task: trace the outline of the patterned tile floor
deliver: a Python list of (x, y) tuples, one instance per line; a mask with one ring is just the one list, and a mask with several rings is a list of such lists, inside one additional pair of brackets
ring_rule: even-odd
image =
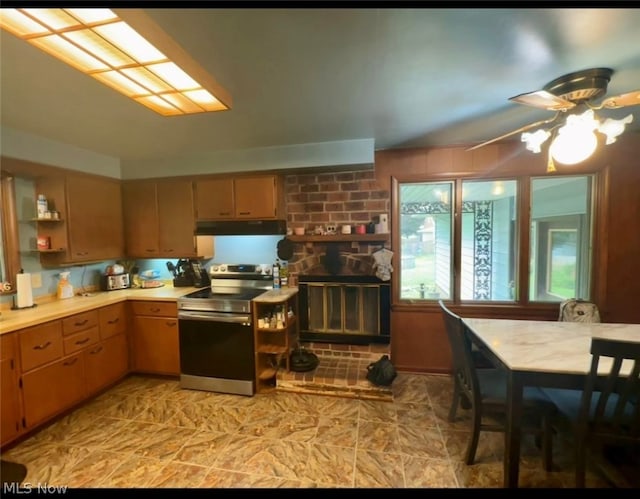
[[(134, 375), (6, 451), (1, 457), (27, 465), (28, 473), (24, 483), (75, 487), (180, 488), (246, 488), (371, 487), (386, 488), (431, 487), (500, 487), (502, 483), (502, 434), (481, 433), (476, 465), (465, 466), (461, 458), (467, 442), (469, 421), (462, 410), (459, 421), (450, 424), (446, 419), (451, 393), (451, 379), (447, 376), (431, 376), (400, 373), (393, 384), (392, 402), (279, 391), (247, 397), (179, 389), (178, 380)], [(554, 446), (554, 472), (543, 472), (539, 451), (526, 436), (523, 441), (520, 480), (521, 487), (573, 487), (573, 472), (570, 449), (559, 439)], [(605, 486), (609, 484), (597, 473), (589, 472), (587, 486)]]

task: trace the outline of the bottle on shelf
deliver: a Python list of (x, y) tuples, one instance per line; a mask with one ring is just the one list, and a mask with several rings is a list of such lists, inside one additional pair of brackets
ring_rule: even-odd
[(283, 260), (280, 270), (280, 283), (281, 287), (288, 287), (289, 282), (288, 279), (288, 262)]
[(280, 276), (280, 271), (281, 267), (280, 264), (279, 259), (276, 259), (276, 263), (273, 266), (272, 272), (273, 280), (273, 288), (275, 289), (279, 289), (281, 285)]
[(37, 218), (42, 219), (46, 218), (46, 214), (48, 211), (48, 203), (46, 198), (44, 194), (39, 194), (37, 200)]

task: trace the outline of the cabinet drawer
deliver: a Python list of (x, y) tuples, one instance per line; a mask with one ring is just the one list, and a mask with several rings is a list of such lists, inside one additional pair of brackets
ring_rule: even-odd
[(62, 318), (63, 335), (69, 335), (98, 325), (98, 314), (97, 310), (92, 310), (87, 312), (76, 314), (63, 319)]
[(101, 308), (98, 312), (99, 316), (99, 325), (100, 337), (104, 339), (126, 332), (126, 322), (125, 303), (123, 302)]
[(64, 353), (67, 355), (83, 349), (91, 345), (98, 343), (99, 339), (99, 332), (98, 325), (74, 334), (64, 337), (63, 341), (64, 345)]
[(131, 303), (133, 312), (136, 315), (141, 315), (177, 318), (177, 304), (174, 302), (163, 302), (141, 301), (135, 301)]
[(47, 323), (26, 329), (19, 333), (19, 342), (21, 357), (22, 370), (27, 371), (34, 368), (62, 357), (63, 352), (62, 329), (60, 320)]

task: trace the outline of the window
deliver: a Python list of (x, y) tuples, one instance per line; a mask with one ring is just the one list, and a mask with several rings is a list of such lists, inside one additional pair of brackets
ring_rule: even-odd
[(513, 180), (497, 181), (462, 181), (462, 214), (461, 271), (460, 294), (461, 300), (496, 301), (514, 301), (515, 297), (516, 221), (517, 182)]
[[(574, 297), (589, 299), (590, 281), (592, 225), (592, 175), (579, 176), (484, 180), (460, 180), (424, 182), (398, 182), (400, 244), (399, 265), (399, 300), (435, 300), (440, 299), (470, 302), (513, 302), (542, 301), (555, 302)], [(519, 215), (519, 207), (528, 205), (530, 209), (530, 224)], [(520, 186), (527, 185), (530, 199), (519, 199)], [(517, 263), (526, 261), (530, 263), (527, 271), (521, 273)], [(529, 243), (526, 249), (520, 239), (526, 234), (529, 225)], [(519, 276), (529, 282), (518, 282)]]
[(401, 262), (400, 299), (451, 299), (452, 280), (453, 212), (451, 205), (454, 182), (427, 182), (425, 183), (407, 183), (400, 185), (400, 216)]
[(529, 300), (534, 301), (560, 301), (567, 298), (589, 299), (592, 227), (592, 176), (576, 176), (571, 177), (537, 178), (531, 180), (531, 214), (529, 288)]

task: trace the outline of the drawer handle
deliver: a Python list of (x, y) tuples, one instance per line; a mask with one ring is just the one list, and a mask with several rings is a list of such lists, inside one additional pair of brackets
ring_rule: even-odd
[(88, 337), (82, 340), (78, 340), (74, 343), (77, 345), (81, 345), (86, 343), (91, 339)]
[(103, 349), (103, 347), (102, 346), (98, 346), (97, 348), (89, 352), (91, 354), (96, 354), (102, 351)]
[(114, 318), (116, 319), (110, 320), (109, 319), (108, 324), (117, 324), (115, 323), (119, 322), (119, 318)]
[(84, 319), (86, 320), (79, 322), (75, 322), (74, 325), (76, 326), (80, 326), (85, 325), (88, 321), (88, 319)]
[(176, 322), (174, 321), (166, 321), (166, 325), (170, 327), (172, 327), (176, 325)]
[(155, 250), (153, 249), (147, 249), (144, 251), (149, 252), (155, 252)]
[(77, 357), (63, 363), (64, 366), (70, 366), (76, 363), (78, 359)]
[(246, 212), (239, 212), (239, 215), (248, 215), (252, 212), (248, 211)]
[(48, 341), (47, 342), (41, 345), (37, 345), (32, 348), (35, 350), (43, 350), (50, 346), (52, 342)]
[(159, 308), (153, 308), (149, 310), (152, 310), (150, 311), (155, 313), (160, 312), (161, 309)]

